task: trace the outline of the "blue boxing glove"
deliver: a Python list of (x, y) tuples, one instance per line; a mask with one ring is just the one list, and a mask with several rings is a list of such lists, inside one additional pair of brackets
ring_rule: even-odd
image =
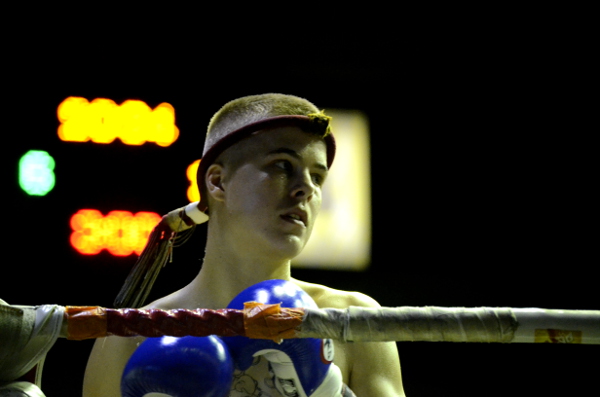
[(233, 373), (233, 362), (226, 346), (218, 336), (198, 337), (187, 336), (181, 338), (169, 337), (148, 338), (139, 346), (129, 360), (124, 370), (121, 382), (121, 392), (123, 397), (141, 397), (149, 395), (180, 397), (227, 397), (231, 388)]
[[(324, 340), (311, 338), (293, 339), (287, 339), (279, 344), (270, 340), (255, 339), (239, 336), (222, 338), (229, 348), (237, 370), (245, 371), (252, 365), (254, 357), (262, 356), (268, 360), (271, 369), (275, 376), (275, 386), (282, 395), (305, 397), (324, 397), (341, 396), (343, 385), (341, 371), (333, 362), (333, 342), (329, 339)], [(252, 301), (267, 304), (276, 304), (280, 303), (282, 307), (295, 308), (317, 308), (316, 303), (308, 294), (291, 282), (280, 280), (268, 280), (252, 286), (243, 291), (229, 303), (228, 308), (243, 309), (244, 303)]]

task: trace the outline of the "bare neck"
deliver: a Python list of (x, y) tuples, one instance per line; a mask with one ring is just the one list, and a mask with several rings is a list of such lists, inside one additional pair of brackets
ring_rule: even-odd
[(187, 300), (192, 300), (203, 304), (203, 307), (212, 308), (225, 308), (234, 297), (246, 288), (259, 282), (270, 279), (291, 280), (290, 259), (271, 258), (264, 255), (252, 255), (245, 251), (233, 249), (231, 242), (225, 242), (221, 239), (212, 237), (209, 230), (203, 263), (200, 272), (183, 291)]

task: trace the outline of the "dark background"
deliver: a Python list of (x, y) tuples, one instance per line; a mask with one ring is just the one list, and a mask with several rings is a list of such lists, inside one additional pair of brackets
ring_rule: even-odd
[[(12, 304), (111, 305), (136, 257), (116, 258), (104, 253), (89, 258), (76, 253), (69, 245), (69, 217), (79, 209), (153, 211), (162, 214), (186, 203), (184, 168), (201, 153), (205, 129), (211, 115), (226, 101), (246, 94), (281, 92), (304, 96), (322, 108), (361, 109), (370, 119), (372, 160), (373, 244), (370, 268), (361, 273), (308, 270), (295, 270), (294, 277), (339, 288), (364, 292), (386, 306), (493, 306), (597, 309), (597, 196), (592, 188), (597, 182), (592, 160), (596, 154), (587, 139), (594, 131), (583, 121), (590, 109), (586, 58), (554, 31), (525, 30), (522, 35), (507, 35), (514, 30), (501, 23), (494, 32), (464, 29), (453, 25), (390, 30), (365, 29), (354, 19), (350, 29), (336, 29), (324, 19), (321, 23), (332, 30), (311, 29), (303, 34), (292, 34), (292, 21), (263, 25), (241, 33), (224, 27), (180, 32), (160, 24), (114, 26), (58, 23), (29, 40), (18, 30), (5, 48), (2, 162), (5, 252), (0, 287), (0, 297)], [(587, 345), (465, 344), (398, 342), (406, 391), (408, 396), (587, 395), (597, 387), (598, 348)], [(139, 147), (60, 142), (57, 137), (57, 105), (69, 95), (114, 100), (139, 99), (154, 107), (163, 101), (174, 105), (181, 138), (167, 149), (149, 143)], [(48, 396), (78, 396), (91, 343), (59, 340), (48, 355), (44, 369), (43, 388)], [(45, 197), (29, 197), (17, 186), (17, 160), (29, 149), (47, 150), (56, 160), (57, 187)], [(204, 229), (199, 228), (192, 241), (175, 252), (175, 262), (163, 271), (152, 295), (158, 296), (183, 286), (199, 269)]]

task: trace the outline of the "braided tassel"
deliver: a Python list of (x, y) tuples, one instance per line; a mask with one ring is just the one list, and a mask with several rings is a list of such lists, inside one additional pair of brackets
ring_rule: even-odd
[(142, 306), (147, 298), (160, 271), (171, 257), (173, 248), (182, 245), (189, 240), (196, 226), (207, 221), (209, 216), (197, 209), (197, 203), (192, 203), (187, 206), (175, 210), (162, 217), (161, 221), (157, 224), (151, 233), (144, 249), (126, 279), (114, 302), (115, 308), (137, 308)]

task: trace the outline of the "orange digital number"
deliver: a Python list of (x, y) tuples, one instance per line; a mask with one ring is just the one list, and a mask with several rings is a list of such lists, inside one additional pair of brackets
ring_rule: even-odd
[(145, 247), (149, 234), (162, 218), (157, 213), (147, 212), (139, 212), (134, 215), (127, 211), (111, 211), (104, 217), (100, 211), (93, 209), (81, 209), (71, 217), (70, 224), (73, 231), (70, 238), (71, 245), (80, 253), (88, 255), (94, 255), (99, 253), (104, 249), (116, 256), (125, 256), (135, 253), (139, 255)]
[(58, 106), (57, 117), (61, 123), (58, 129), (58, 135), (61, 140), (66, 141), (84, 142), (89, 141), (105, 144), (110, 143), (118, 138), (126, 145), (140, 145), (146, 142), (154, 142), (160, 146), (169, 146), (179, 137), (179, 130), (175, 124), (175, 112), (173, 106), (167, 103), (162, 103), (152, 110), (145, 102), (138, 100), (128, 100), (119, 105), (110, 99), (98, 98), (90, 102), (86, 98), (76, 97), (68, 97)]

